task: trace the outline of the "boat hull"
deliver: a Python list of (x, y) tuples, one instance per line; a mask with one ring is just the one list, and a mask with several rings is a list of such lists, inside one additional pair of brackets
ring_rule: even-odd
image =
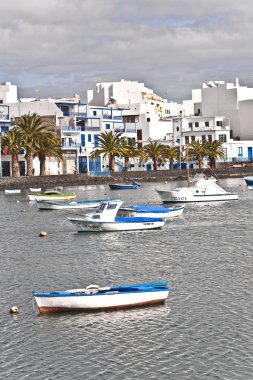
[[(129, 222), (123, 221), (117, 221), (117, 219), (113, 222), (104, 222), (86, 221), (82, 219), (69, 218), (70, 221), (78, 227), (78, 232), (100, 232), (104, 231), (106, 232), (123, 231), (127, 231), (153, 229), (158, 229), (163, 227), (165, 223), (165, 220), (151, 220), (156, 218), (150, 218), (150, 220), (142, 221), (138, 221), (138, 218), (130, 218), (132, 219), (136, 219), (136, 221)], [(117, 218), (120, 219), (128, 219), (126, 218)]]
[(253, 176), (248, 176), (244, 177), (244, 179), (246, 183), (248, 186), (252, 186), (253, 184)]
[(78, 209), (82, 209), (95, 208), (99, 206), (100, 204), (100, 202), (89, 202), (85, 203), (73, 202), (69, 202), (67, 203), (63, 202), (55, 203), (51, 201), (43, 201), (37, 200), (37, 205), (40, 210), (59, 210)]
[(109, 186), (111, 190), (123, 190), (132, 189), (136, 189), (140, 186), (136, 185), (126, 185), (110, 184)]
[(164, 204), (165, 203), (180, 203), (201, 202), (208, 202), (225, 201), (238, 200), (238, 194), (228, 193), (220, 194), (214, 195), (216, 194), (208, 195), (197, 195), (188, 193), (181, 193), (174, 191), (167, 191), (157, 190), (157, 191), (161, 198)]
[(34, 194), (28, 194), (28, 199), (31, 201), (39, 200), (58, 201), (64, 201), (74, 199), (77, 197), (75, 196), (77, 195), (73, 194), (56, 195), (46, 195), (38, 194), (32, 193)]
[(155, 211), (157, 212), (147, 211), (143, 212), (141, 211), (137, 211), (133, 208), (129, 207), (131, 208), (124, 207), (120, 209), (118, 214), (123, 216), (125, 215), (129, 215), (133, 217), (140, 217), (157, 218), (161, 218), (168, 219), (180, 216), (183, 212), (184, 211), (184, 207), (183, 205), (181, 206), (177, 206), (169, 208), (168, 207), (168, 212), (163, 212)]
[(151, 305), (154, 304), (163, 303), (168, 298), (169, 290), (164, 290), (160, 291), (152, 291), (136, 293), (116, 294), (107, 294), (101, 295), (97, 294), (89, 295), (84, 294), (55, 297), (34, 296), (38, 308), (41, 313), (49, 313), (63, 311), (92, 311), (113, 310)]

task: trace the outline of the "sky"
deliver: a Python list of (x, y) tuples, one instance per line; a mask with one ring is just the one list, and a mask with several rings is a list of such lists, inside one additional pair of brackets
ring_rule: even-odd
[(95, 88), (96, 83), (126, 80), (142, 82), (156, 94), (173, 101), (191, 99), (191, 89), (202, 88), (202, 83), (211, 80), (222, 80), (233, 83), (238, 76), (241, 85), (253, 86), (253, 11), (252, 0), (72, 0), (2, 0), (0, 11), (0, 83), (8, 81), (18, 86), (18, 97), (71, 97), (76, 93), (81, 95), (82, 102), (86, 101), (87, 90)]

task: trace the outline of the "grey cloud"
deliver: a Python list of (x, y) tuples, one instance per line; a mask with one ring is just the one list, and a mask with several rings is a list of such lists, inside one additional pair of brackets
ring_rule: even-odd
[(234, 81), (236, 75), (250, 82), (252, 78), (251, 64), (253, 54), (250, 48), (250, 42), (252, 38), (252, 2), (248, 0), (237, 1), (219, 0), (206, 1), (200, 0), (151, 0), (134, 1), (130, 0), (42, 0), (24, 0), (20, 2), (9, 0), (1, 3), (0, 22), (1, 41), (0, 50), (1, 55), (0, 66), (1, 74), (0, 81), (11, 81), (19, 86), (24, 93), (38, 87), (42, 96), (67, 95), (75, 92), (85, 94), (86, 90), (94, 87), (96, 81), (115, 81), (125, 79), (142, 81), (156, 92), (172, 99), (184, 99), (190, 96), (191, 89), (201, 86), (202, 81), (217, 79)]

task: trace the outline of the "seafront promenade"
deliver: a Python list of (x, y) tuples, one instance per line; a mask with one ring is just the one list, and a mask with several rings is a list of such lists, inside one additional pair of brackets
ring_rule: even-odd
[[(118, 172), (113, 173), (109, 176), (92, 176), (85, 174), (54, 175), (46, 176), (37, 176), (29, 177), (25, 176), (16, 178), (12, 177), (0, 177), (0, 190), (17, 188), (24, 189), (28, 189), (31, 187), (51, 188), (55, 186), (62, 186), (66, 187), (73, 186), (82, 186), (106, 184), (113, 182), (117, 182), (121, 183), (134, 181), (143, 182), (158, 182), (180, 180), (187, 180), (187, 169), (182, 170), (176, 170), (170, 171), (164, 170), (153, 172), (155, 171), (140, 171)], [(253, 166), (251, 164), (243, 166), (237, 165), (227, 167), (221, 167), (214, 170), (205, 169), (205, 174), (209, 176), (213, 175), (219, 178), (242, 178), (248, 175), (253, 175)], [(191, 177), (198, 173), (203, 172), (199, 170), (194, 170), (190, 169), (190, 175)]]

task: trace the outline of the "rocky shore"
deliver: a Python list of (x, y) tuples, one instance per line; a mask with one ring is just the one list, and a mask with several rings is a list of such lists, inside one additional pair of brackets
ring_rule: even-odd
[[(187, 171), (185, 170), (161, 171), (141, 171), (119, 172), (113, 173), (109, 176), (91, 176), (84, 174), (56, 175), (27, 177), (27, 176), (15, 178), (11, 177), (0, 177), (0, 190), (17, 188), (26, 189), (40, 187), (43, 189), (50, 188), (57, 186), (69, 187), (70, 186), (82, 186), (106, 184), (113, 182), (117, 182), (121, 183), (134, 181), (143, 182), (155, 182), (172, 181), (181, 179), (182, 180), (187, 179)], [(213, 171), (209, 169), (205, 169), (205, 174), (209, 176), (213, 175), (218, 178), (242, 178), (248, 175), (253, 175), (253, 165), (249, 164), (250, 165), (236, 165), (228, 167), (222, 167), (218, 168)], [(197, 170), (190, 170), (190, 175), (193, 176), (201, 171)]]

